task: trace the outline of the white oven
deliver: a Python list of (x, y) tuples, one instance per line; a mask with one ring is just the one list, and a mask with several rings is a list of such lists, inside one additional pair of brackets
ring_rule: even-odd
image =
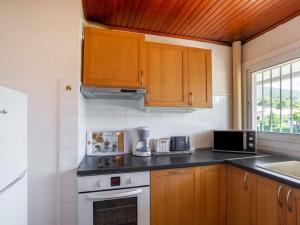
[(150, 225), (150, 177), (149, 172), (137, 172), (135, 173), (128, 173), (78, 177), (78, 203), (79, 225), (108, 225), (106, 224), (115, 225)]

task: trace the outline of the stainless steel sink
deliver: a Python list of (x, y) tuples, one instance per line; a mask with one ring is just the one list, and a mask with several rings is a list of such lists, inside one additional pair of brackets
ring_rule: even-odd
[(285, 161), (287, 162), (269, 163), (257, 166), (259, 167), (284, 175), (295, 178), (300, 180), (300, 161)]

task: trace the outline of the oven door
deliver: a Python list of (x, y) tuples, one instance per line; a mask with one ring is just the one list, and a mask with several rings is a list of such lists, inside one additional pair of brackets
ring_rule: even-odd
[(106, 224), (115, 225), (150, 225), (150, 196), (149, 187), (140, 187), (136, 188), (104, 191), (87, 193), (82, 193), (78, 195), (79, 225), (108, 225)]

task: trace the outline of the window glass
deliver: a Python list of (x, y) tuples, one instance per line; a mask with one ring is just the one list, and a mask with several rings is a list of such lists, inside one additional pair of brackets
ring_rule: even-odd
[(293, 115), (292, 125), (293, 133), (300, 133), (300, 59), (299, 61), (292, 64), (292, 107), (292, 117)]
[(291, 126), (291, 87), (290, 70), (290, 66), (289, 64), (287, 65), (282, 66), (281, 85), (281, 132), (288, 133), (290, 132)]
[(256, 115), (255, 113), (256, 129), (259, 131), (289, 133), (300, 133), (300, 59), (298, 59), (258, 71), (252, 74), (254, 76), (255, 88), (254, 101), (256, 105), (255, 107)]
[(280, 103), (280, 68), (278, 67), (273, 69), (272, 70), (272, 131), (275, 132), (280, 132), (280, 108), (281, 110)]
[(263, 122), (263, 131), (270, 131), (271, 129), (271, 119), (270, 114), (271, 110), (271, 75), (270, 70), (263, 72), (263, 113), (262, 111), (264, 119)]

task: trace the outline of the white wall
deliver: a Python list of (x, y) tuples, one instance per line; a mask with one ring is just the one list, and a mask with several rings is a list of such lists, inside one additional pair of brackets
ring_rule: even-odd
[(279, 26), (274, 29), (243, 45), (243, 53), (242, 60), (243, 58), (243, 63), (248, 64), (251, 62), (255, 63), (255, 60), (263, 57), (268, 54), (275, 52), (282, 48), (287, 47), (292, 44), (298, 43), (300, 40), (300, 31), (299, 27), (300, 23), (300, 16), (299, 16)]
[[(244, 45), (242, 49), (243, 55), (243, 69), (244, 79), (250, 75), (250, 72), (271, 66), (300, 57), (300, 16), (299, 16), (281, 25)], [(259, 147), (272, 151), (291, 155), (300, 156), (299, 143), (300, 145), (300, 136), (298, 135), (281, 134), (277, 135), (265, 133), (266, 134), (259, 134), (259, 142), (258, 140)], [(247, 102), (246, 94), (244, 92), (244, 102)], [(246, 83), (244, 83), (244, 90), (246, 90)], [(244, 107), (244, 112), (247, 112), (246, 107)], [(249, 113), (246, 117), (250, 117)]]
[(0, 25), (1, 29), (0, 44), (0, 85), (21, 91), (27, 95), (29, 104), (28, 115), (28, 128), (29, 138), (28, 142), (29, 158), (29, 225), (53, 225), (58, 224), (58, 204), (59, 200), (58, 191), (58, 169), (59, 165), (58, 142), (58, 96), (59, 78), (73, 78), (78, 79), (79, 71), (80, 53), (81, 0), (29, 0), (25, 1), (15, 0), (1, 0), (0, 5)]

